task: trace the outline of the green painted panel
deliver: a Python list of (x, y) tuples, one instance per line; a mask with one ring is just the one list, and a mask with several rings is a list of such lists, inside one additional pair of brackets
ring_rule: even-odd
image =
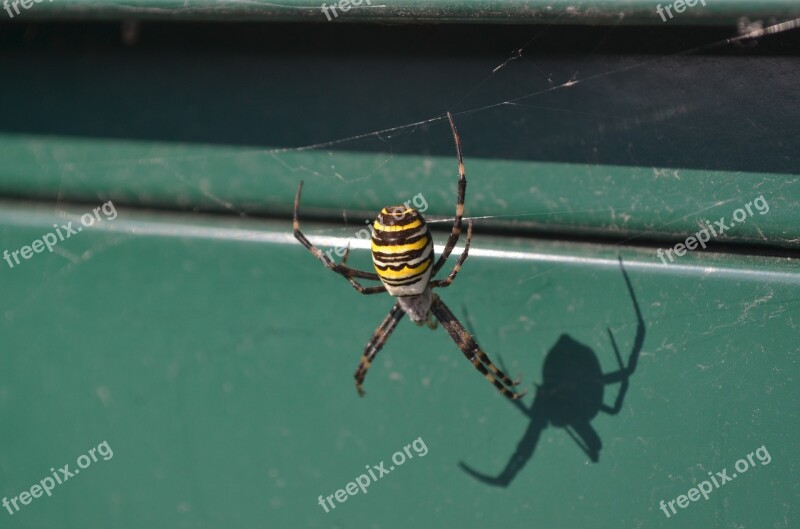
[[(341, 236), (350, 236), (382, 206), (416, 199), (428, 216), (452, 217), (457, 176), (455, 156), (443, 157), (337, 152), (258, 152), (230, 148), (8, 137), (0, 142), (0, 151), (8, 153), (7, 176), (0, 185), (6, 193), (37, 197), (71, 197), (89, 202), (101, 196), (117, 203), (223, 212), (237, 215), (290, 214), (298, 179), (306, 179), (303, 215), (339, 217), (358, 227), (349, 227), (343, 222), (338, 231)], [(544, 163), (468, 158), (468, 215), (479, 218), (479, 225), (507, 231), (565, 233), (608, 237), (636, 242), (651, 240), (681, 240), (706, 226), (704, 221), (734, 224), (712, 240), (711, 244), (732, 241), (791, 248), (800, 247), (800, 227), (795, 223), (800, 202), (800, 177), (792, 175), (689, 170), (664, 168)]]
[[(671, 265), (661, 264), (652, 250), (476, 235), (473, 251), (454, 285), (439, 293), (457, 315), (470, 323), (485, 350), (523, 378), (525, 413), (500, 396), (469, 364), (441, 329), (434, 332), (403, 321), (370, 369), (364, 399), (358, 398), (351, 378), (363, 346), (391, 305), (386, 296), (360, 296), (345, 281), (327, 271), (291, 237), (289, 220), (223, 220), (198, 216), (144, 213), (120, 207), (116, 218), (84, 230), (12, 268), (1, 262), (3, 351), (0, 390), (2, 496), (13, 497), (50, 475), (49, 467), (76, 466), (77, 457), (107, 440), (114, 457), (96, 462), (12, 516), (0, 510), (5, 527), (394, 527), (485, 527), (500, 524), (551, 527), (794, 527), (798, 445), (797, 323), (800, 287), (796, 260), (693, 252)], [(578, 391), (556, 392), (546, 417), (563, 416), (564, 402), (585, 410), (593, 358), (606, 375), (618, 370), (613, 343), (627, 363), (637, 337), (637, 315), (617, 258), (621, 254), (646, 330), (619, 414), (600, 413), (589, 422), (603, 445), (594, 464), (562, 427), (542, 425), (542, 407), (530, 408), (545, 361), (575, 354)], [(0, 209), (1, 249), (15, 250), (54, 230), (52, 224), (76, 223), (94, 204), (66, 210), (5, 202)], [(331, 495), (371, 467), (420, 438), (415, 456), (328, 514), (316, 503), (319, 495)], [(743, 457), (747, 471), (668, 519), (659, 508), (717, 472), (732, 474)], [(486, 474), (500, 474), (520, 442), (533, 451), (507, 488), (479, 482), (460, 468), (459, 462)], [(325, 246), (344, 243), (333, 225), (309, 224), (306, 232)], [(603, 401), (612, 405), (620, 384), (608, 384)], [(368, 253), (355, 248), (352, 263), (367, 267)]]
[[(16, 75), (14, 83), (0, 83), (0, 144), (0, 195), (14, 198), (91, 203), (110, 198), (120, 205), (269, 217), (288, 214), (299, 178), (307, 180), (306, 216), (359, 224), (382, 206), (423, 193), (434, 216), (452, 215), (456, 159), (443, 112), (453, 110), (462, 136), (469, 181), (468, 212), (494, 231), (647, 243), (677, 242), (702, 228), (702, 220), (730, 219), (735, 211), (762, 195), (771, 210), (749, 218), (714, 241), (796, 248), (800, 239), (797, 226), (800, 125), (791, 109), (800, 107), (797, 32), (784, 31), (758, 40), (757, 46), (725, 40), (737, 32), (734, 28), (691, 30), (639, 28), (435, 27), (307, 25), (205, 25), (144, 24), (138, 42), (122, 44), (118, 25), (40, 25), (26, 32), (11, 30), (0, 41), (0, 62)], [(524, 55), (509, 62), (509, 51), (522, 47)]]
[[(115, 19), (129, 19), (133, 17), (147, 19), (179, 18), (193, 20), (211, 19), (244, 20), (260, 19), (286, 21), (324, 21), (415, 23), (502, 23), (621, 24), (656, 24), (663, 23), (652, 2), (645, 0), (585, 0), (581, 1), (523, 0), (503, 1), (471, 0), (394, 0), (390, 2), (359, 0), (342, 3), (346, 10), (322, 13), (321, 5), (340, 5), (340, 2), (319, 2), (318, 6), (303, 0), (290, 0), (279, 3), (211, 0), (176, 1), (172, 0), (105, 0), (88, 3), (84, 0), (60, 0), (52, 3), (43, 3), (16, 16), (28, 18), (45, 17), (68, 17)], [(709, 2), (695, 0), (678, 8), (675, 14), (681, 13), (675, 20), (681, 24), (735, 24), (740, 16), (761, 17), (779, 16), (796, 18), (800, 13), (796, 4), (790, 0), (720, 0)]]
[[(555, 26), (212, 24), (130, 23), (137, 18), (324, 21), (318, 6), (232, 2), (57, 2), (39, 4), (0, 29), (0, 63), (15, 79), (0, 86), (0, 252), (2, 367), (0, 374), (0, 492), (14, 515), (0, 505), (5, 527), (489, 527), (502, 524), (550, 527), (795, 527), (798, 465), (797, 362), (799, 164), (797, 37), (791, 21), (754, 40), (737, 38), (743, 26), (799, 16), (793, 2), (715, 2), (662, 26), (649, 2), (393, 2), (390, 7), (347, 12), (350, 21), (555, 22)], [(364, 346), (393, 303), (385, 296), (362, 296), (316, 261), (291, 237), (290, 210), (297, 182), (304, 178), (303, 227), (323, 251), (352, 247), (351, 264), (370, 268), (366, 244), (353, 236), (385, 204), (418, 198), (441, 240), (454, 208), (456, 165), (445, 110), (456, 113), (468, 172), (467, 214), (477, 219), (474, 247), (454, 286), (439, 293), (491, 356), (521, 376), (528, 396), (512, 404), (481, 377), (442, 330), (431, 331), (403, 321), (371, 367), (362, 400), (351, 379)], [(750, 203), (754, 211), (705, 251), (690, 252), (668, 264), (655, 252)], [(391, 472), (329, 512), (317, 503), (383, 461)], [(103, 221), (55, 242), (94, 208), (110, 200), (117, 206)], [(60, 473), (65, 464), (76, 474), (41, 498), (20, 494)], [(35, 17), (125, 18), (126, 24), (30, 23)], [(709, 499), (682, 500), (696, 486), (709, 486)], [(700, 22), (717, 28), (680, 28)]]

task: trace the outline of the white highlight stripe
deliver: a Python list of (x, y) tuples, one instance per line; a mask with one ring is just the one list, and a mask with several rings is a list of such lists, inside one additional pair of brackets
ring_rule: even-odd
[[(300, 245), (291, 232), (282, 233), (229, 227), (216, 227), (151, 220), (117, 220), (113, 223), (104, 223), (95, 227), (94, 231), (110, 231), (135, 235), (147, 235), (261, 243)], [(624, 263), (629, 270), (645, 270), (673, 275), (677, 271), (696, 276), (707, 276), (714, 275), (733, 279), (773, 281), (800, 285), (800, 273), (783, 272), (754, 269), (680, 264), (674, 263), (667, 265), (662, 263), (633, 260)], [(592, 265), (618, 269), (619, 263), (616, 257), (585, 257), (530, 251), (513, 251), (476, 248), (470, 248), (470, 257), (477, 257), (570, 265)], [(351, 249), (371, 249), (371, 241), (329, 236), (307, 236), (315, 245), (323, 247), (346, 247), (349, 242)], [(44, 214), (26, 215), (30, 225), (42, 226), (60, 215)], [(17, 217), (7, 221), (11, 224), (27, 224)], [(453, 249), (453, 256), (463, 251), (463, 245)], [(60, 218), (73, 218), (69, 212), (61, 212)], [(440, 255), (443, 249), (443, 245), (435, 245), (435, 251)]]

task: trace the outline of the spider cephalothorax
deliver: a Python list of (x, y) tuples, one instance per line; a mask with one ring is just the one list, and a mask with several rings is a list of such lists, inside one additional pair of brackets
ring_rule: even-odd
[[(456, 146), (459, 174), (456, 214), (450, 235), (441, 255), (434, 263), (433, 243), (427, 225), (419, 212), (405, 205), (384, 207), (372, 226), (372, 257), (376, 273), (357, 270), (346, 266), (347, 252), (340, 265), (334, 262), (311, 243), (300, 231), (298, 212), (303, 182), (300, 182), (295, 199), (293, 228), (295, 237), (328, 268), (346, 278), (356, 290), (363, 294), (387, 293), (397, 298), (397, 302), (368, 342), (355, 375), (358, 393), (363, 395), (362, 384), (371, 363), (403, 316), (408, 313), (410, 319), (419, 325), (427, 324), (433, 329), (439, 321), (470, 362), (509, 399), (516, 399), (524, 395), (513, 390), (516, 383), (495, 366), (453, 314), (437, 295), (432, 293), (432, 288), (444, 288), (452, 283), (468, 255), (472, 234), (472, 222), (468, 220), (468, 227), (465, 248), (447, 278), (442, 280), (433, 279), (453, 250), (461, 233), (466, 187), (466, 180), (459, 138), (452, 115), (447, 113)], [(382, 282), (380, 286), (364, 287), (355, 278)]]

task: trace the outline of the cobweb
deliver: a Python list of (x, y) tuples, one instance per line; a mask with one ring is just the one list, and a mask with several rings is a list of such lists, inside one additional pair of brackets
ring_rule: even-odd
[[(755, 47), (772, 36), (797, 29), (800, 18), (767, 24), (742, 18), (734, 36), (694, 45), (670, 53), (641, 56), (603, 54), (604, 44), (619, 25), (604, 28), (589, 52), (576, 61), (544, 58), (537, 50), (538, 40), (553, 27), (537, 28), (526, 42), (480, 76), (470, 73), (451, 88), (442, 108), (452, 111), (458, 123), (469, 119), (480, 128), (493, 130), (478, 137), (479, 144), (462, 132), (469, 156), (600, 164), (652, 166), (656, 178), (681, 178), (680, 174), (667, 168), (676, 167), (726, 171), (758, 171), (795, 175), (799, 169), (794, 153), (799, 143), (790, 136), (800, 128), (787, 128), (778, 122), (785, 110), (774, 104), (771, 115), (738, 115), (734, 110), (738, 96), (752, 97), (754, 87), (731, 84), (728, 88), (732, 103), (709, 110), (702, 107), (713, 100), (714, 83), (731, 72), (714, 72), (715, 55), (744, 47)], [(287, 169), (296, 179), (321, 180), (338, 184), (343, 189), (341, 217), (345, 226), (329, 230), (352, 238), (349, 214), (363, 212), (365, 203), (389, 203), (369, 188), (370, 181), (386, 183), (397, 155), (416, 154), (453, 155), (445, 112), (421, 119), (304, 145), (269, 149), (237, 150), (220, 156), (265, 157)], [(215, 193), (210, 185), (199, 184), (170, 162), (188, 158), (170, 155), (136, 162), (162, 165), (166, 173), (188, 185), (194, 185), (215, 208), (246, 217), (259, 207), (230, 200)], [(638, 130), (652, 126), (686, 130), (687, 143), (656, 146), (642, 152), (610, 140), (597, 146), (596, 136), (620, 136), (625, 142)], [(476, 220), (510, 220), (543, 218), (595, 211), (555, 210), (551, 208), (471, 216)], [(551, 137), (523, 138), (514, 135), (515, 121), (546, 120)], [(697, 204), (694, 210), (665, 222), (665, 226), (742, 199), (739, 194)], [(735, 136), (738, 145), (758, 136), (762, 144), (753, 149), (763, 154), (755, 157), (752, 152), (740, 152), (738, 159), (731, 159), (733, 148), (720, 153), (714, 150)], [(585, 105), (582, 98), (602, 100), (611, 91), (624, 92), (629, 100), (617, 108), (599, 112), (595, 104)], [(380, 153), (366, 160), (357, 172), (336, 163), (340, 153)], [(777, 75), (766, 80), (765, 98), (793, 88)], [(421, 182), (389, 198), (407, 199), (424, 187)], [(326, 157), (307, 163), (297, 162), (305, 152), (325, 153)], [(688, 56), (697, 58), (684, 73), (675, 59)], [(595, 210), (604, 213), (631, 206), (629, 201)], [(452, 218), (439, 216), (429, 221), (445, 228)], [(587, 119), (596, 128), (595, 137), (584, 135)], [(770, 190), (778, 191), (797, 182), (789, 179)], [(710, 145), (705, 150), (689, 143), (700, 139)], [(616, 241), (622, 245), (644, 235), (639, 234)], [(661, 103), (659, 94), (672, 92), (672, 99)], [(775, 151), (764, 152), (763, 146), (774, 140)], [(765, 71), (775, 70), (768, 58), (763, 60)], [(444, 202), (452, 200), (452, 189), (440, 197)], [(707, 92), (694, 98), (692, 88)], [(567, 70), (573, 61), (579, 68)], [(564, 154), (572, 148), (580, 154)], [(331, 220), (327, 210), (320, 215)], [(697, 76), (707, 80), (697, 84)], [(661, 128), (655, 134), (665, 137)], [(752, 62), (741, 66), (752, 69)], [(484, 142), (491, 135), (496, 141)]]
[[(468, 156), (561, 162), (652, 167), (655, 178), (682, 179), (678, 168), (794, 174), (799, 170), (794, 150), (800, 146), (791, 134), (800, 131), (797, 126), (787, 128), (779, 122), (785, 110), (774, 104), (770, 115), (739, 115), (734, 107), (745, 98), (753, 98), (753, 87), (734, 83), (726, 87), (732, 102), (707, 109), (719, 80), (729, 76), (731, 71), (715, 71), (716, 56), (759, 45), (776, 35), (797, 29), (800, 19), (768, 23), (741, 18), (733, 36), (688, 45), (666, 54), (619, 55), (604, 53), (605, 46), (624, 19), (621, 15), (615, 24), (600, 29), (587, 53), (551, 58), (538, 48), (540, 39), (555, 28), (551, 25), (536, 29), (520, 47), (509, 50), (507, 57), (481, 72), (473, 69), (451, 88), (442, 108), (451, 110), (458, 123), (468, 122), (484, 131), (474, 141), (462, 130)], [(334, 182), (343, 192), (340, 226), (314, 229), (311, 237), (328, 247), (347, 245), (353, 248), (368, 248), (367, 242), (352, 237), (374, 214), (363, 204), (403, 202), (430, 185), (407, 177), (413, 185), (390, 185), (396, 156), (414, 153), (452, 155), (452, 144), (444, 112), (421, 119), (300, 146), (236, 152), (237, 156), (255, 155), (267, 157), (288, 170), (298, 180)], [(558, 209), (557, 204), (545, 209), (509, 211), (502, 196), (490, 196), (495, 212), (466, 217), (477, 221), (512, 222), (517, 228), (530, 220), (535, 227), (557, 217), (563, 219), (578, 213), (616, 214), (630, 208), (636, 197), (618, 197), (619, 203), (591, 210)], [(670, 226), (729, 205), (736, 208), (743, 195), (739, 192), (710, 200), (698, 198), (694, 208), (660, 223), (662, 232)], [(657, 145), (639, 152), (629, 144), (632, 133), (654, 126), (656, 135), (673, 141), (676, 133), (664, 134), (665, 129), (685, 131), (685, 143)], [(765, 98), (791, 90), (768, 57), (763, 59)], [(246, 217), (249, 209), (215, 194), (207, 187), (201, 187), (204, 197), (221, 209)], [(380, 153), (366, 159), (358, 171), (337, 162), (340, 153)], [(532, 128), (519, 122), (545, 120), (549, 136), (519, 138)], [(623, 94), (620, 106), (603, 110), (583, 99), (606, 101), (611, 91)], [(773, 194), (796, 185), (797, 180), (763, 182)], [(612, 242), (617, 245), (635, 243), (649, 233), (624, 234)], [(445, 205), (435, 208), (443, 212), (454, 196), (450, 185), (445, 192), (432, 198)], [(428, 223), (446, 230), (453, 219), (446, 216), (433, 216)], [(168, 173), (188, 184), (191, 179), (170, 168), (169, 160), (155, 159), (154, 163), (164, 163)], [(306, 163), (298, 162), (303, 152), (325, 153), (326, 157)], [(374, 188), (404, 188), (391, 197), (378, 197)], [(311, 215), (331, 220), (330, 209), (314, 209), (312, 201)], [(739, 147), (758, 136), (749, 152)], [(690, 64), (676, 62), (684, 57), (696, 58)], [(776, 150), (764, 152), (764, 146), (771, 141)], [(585, 135), (587, 122), (595, 131)], [(785, 240), (785, 245), (793, 246), (798, 240)], [(742, 63), (743, 68), (754, 68), (753, 63)], [(620, 136), (619, 143), (606, 138)], [(719, 150), (724, 143), (736, 145)], [(739, 158), (733, 159), (733, 151), (739, 151)]]
[[(306, 230), (314, 242), (326, 249), (349, 244), (353, 248), (367, 248), (367, 242), (353, 237), (374, 214), (375, 204), (400, 203), (422, 193), (434, 212), (453, 210), (455, 157), (445, 111), (452, 111), (461, 132), (472, 193), (468, 195), (470, 218), (485, 226), (522, 228), (565, 227), (576, 214), (597, 214), (597, 219), (610, 219), (612, 230), (624, 225), (629, 209), (644, 206), (639, 196), (620, 194), (601, 208), (577, 210), (557, 200), (543, 200), (529, 208), (514, 211), (503, 191), (491, 192), (506, 176), (480, 174), (484, 191), (476, 196), (478, 177), (470, 177), (470, 161), (477, 159), (517, 160), (585, 167), (608, 165), (651, 168), (654, 179), (681, 180), (683, 168), (711, 171), (798, 174), (797, 153), (800, 130), (790, 108), (764, 103), (753, 104), (758, 116), (741, 110), (742, 102), (762, 101), (797, 93), (792, 75), (783, 75), (786, 61), (769, 52), (755, 60), (736, 58), (719, 62), (718, 56), (769, 44), (777, 36), (797, 29), (800, 19), (755, 22), (742, 18), (736, 28), (671, 35), (669, 42), (632, 56), (628, 47), (614, 47), (613, 38), (625, 20), (621, 15), (616, 24), (592, 29), (590, 40), (550, 53), (552, 34), (563, 30), (557, 25), (530, 28), (529, 34), (503, 56), (481, 55), (482, 60), (472, 62), (432, 49), (431, 60), (401, 61), (395, 66), (435, 84), (423, 102), (414, 94), (375, 106), (378, 117), (347, 114), (357, 107), (372, 109), (380, 99), (380, 82), (362, 88), (359, 84), (374, 78), (368, 67), (384, 60), (378, 51), (357, 71), (352, 98), (360, 103), (327, 98), (324, 80), (334, 67), (321, 59), (307, 66), (320, 70), (321, 85), (299, 88), (310, 102), (316, 93), (330, 111), (325, 120), (307, 122), (309, 114), (281, 101), (272, 101), (271, 130), (254, 134), (251, 127), (206, 149), (155, 144), (150, 155), (82, 160), (51, 155), (60, 175), (66, 201), (73, 199), (75, 186), (91, 182), (90, 171), (107, 170), (127, 186), (136, 172), (174, 180), (178, 203), (166, 204), (149, 199), (146, 185), (117, 197), (113, 190), (96, 194), (101, 200), (118, 199), (122, 203), (220, 213), (243, 217), (287, 217), (289, 202), (300, 179), (307, 181), (303, 204), (303, 219), (336, 221), (323, 228), (314, 225)], [(702, 213), (738, 204), (745, 191), (709, 198), (698, 195), (691, 207), (659, 222), (662, 232)], [(445, 185), (432, 186), (430, 156), (451, 157)], [(250, 189), (263, 189), (251, 180), (274, 179), (269, 167), (285, 170), (268, 197), (256, 196)], [(741, 188), (768, 186), (772, 193), (797, 185), (796, 177), (748, 183)], [(202, 171), (210, 161), (230, 161), (230, 182)], [(288, 73), (303, 58), (291, 57), (277, 63), (275, 76), (290, 88)], [(742, 83), (733, 69), (720, 69), (719, 63), (740, 65), (750, 79), (763, 79), (763, 84)], [(650, 234), (621, 231), (612, 244), (634, 243)], [(399, 161), (406, 156), (425, 157), (414, 175)], [(446, 231), (452, 216), (425, 215), (431, 225)], [(336, 195), (324, 201), (313, 189), (321, 181)], [(225, 99), (245, 94), (258, 99), (258, 87), (245, 86)], [(632, 140), (644, 130), (660, 141), (636, 144)], [(460, 74), (446, 79), (433, 75), (445, 65)], [(228, 147), (223, 144), (278, 144), (275, 148)], [(377, 121), (388, 123), (376, 131), (363, 128)], [(241, 236), (258, 242), (260, 235), (252, 230)], [(536, 183), (525, 182), (525, 192), (536, 194)], [(273, 130), (281, 117), (286, 118), (286, 130)], [(295, 243), (288, 229), (279, 241)], [(69, 255), (64, 257), (74, 266), (83, 258)], [(340, 204), (335, 218), (329, 203)], [(200, 143), (207, 138), (182, 135)], [(94, 248), (85, 255), (96, 255), (102, 248)], [(321, 140), (300, 144), (312, 136)], [(785, 240), (789, 248), (798, 241)], [(717, 39), (721, 32), (734, 34)], [(194, 161), (201, 170), (192, 171)]]

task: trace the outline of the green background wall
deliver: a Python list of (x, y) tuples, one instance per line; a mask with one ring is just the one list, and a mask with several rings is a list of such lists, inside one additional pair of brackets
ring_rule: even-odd
[[(721, 42), (736, 30), (663, 26), (392, 26), (332, 24), (209, 24), (145, 22), (137, 38), (124, 45), (118, 23), (19, 22), (0, 25), (0, 64), (6, 75), (0, 91), (0, 250), (15, 251), (111, 199), (118, 214), (11, 268), (1, 260), (0, 495), (12, 498), (106, 440), (114, 456), (97, 462), (12, 516), (0, 507), (2, 527), (281, 527), (371, 528), (416, 527), (795, 527), (798, 492), (798, 222), (797, 34), (788, 30), (750, 45)], [(468, 180), (467, 215), (477, 218), (473, 248), (455, 284), (439, 294), (491, 355), (523, 378), (523, 410), (502, 398), (473, 368), (442, 329), (432, 332), (403, 321), (369, 371), (362, 400), (351, 379), (365, 344), (393, 303), (387, 296), (360, 296), (341, 278), (325, 270), (291, 235), (291, 204), (298, 181), (304, 179), (303, 230), (325, 250), (352, 242), (351, 264), (369, 269), (369, 253), (353, 236), (380, 207), (423, 194), (437, 243), (443, 243), (454, 206), (457, 167), (444, 111), (454, 111), (463, 141)], [(636, 348), (638, 321), (624, 273), (641, 310), (644, 338), (618, 415), (600, 413), (589, 422), (603, 445), (594, 463), (565, 429), (544, 420), (598, 406), (589, 389), (599, 380), (577, 356), (582, 350), (607, 375), (619, 369), (614, 342), (626, 364)], [(769, 206), (700, 250), (665, 265), (655, 254), (762, 195)], [(316, 502), (420, 438), (428, 449), (327, 514)], [(658, 502), (672, 500), (763, 446), (771, 458), (667, 519)], [(561, 390), (542, 406), (532, 406), (546, 359), (558, 359), (558, 344), (577, 343), (567, 349)], [(471, 478), (460, 463), (487, 475), (499, 475), (519, 446), (532, 453), (506, 488)], [(612, 406), (621, 386), (604, 387), (603, 402)], [(524, 56), (491, 73), (521, 46)], [(726, 12), (747, 14), (747, 4)]]

